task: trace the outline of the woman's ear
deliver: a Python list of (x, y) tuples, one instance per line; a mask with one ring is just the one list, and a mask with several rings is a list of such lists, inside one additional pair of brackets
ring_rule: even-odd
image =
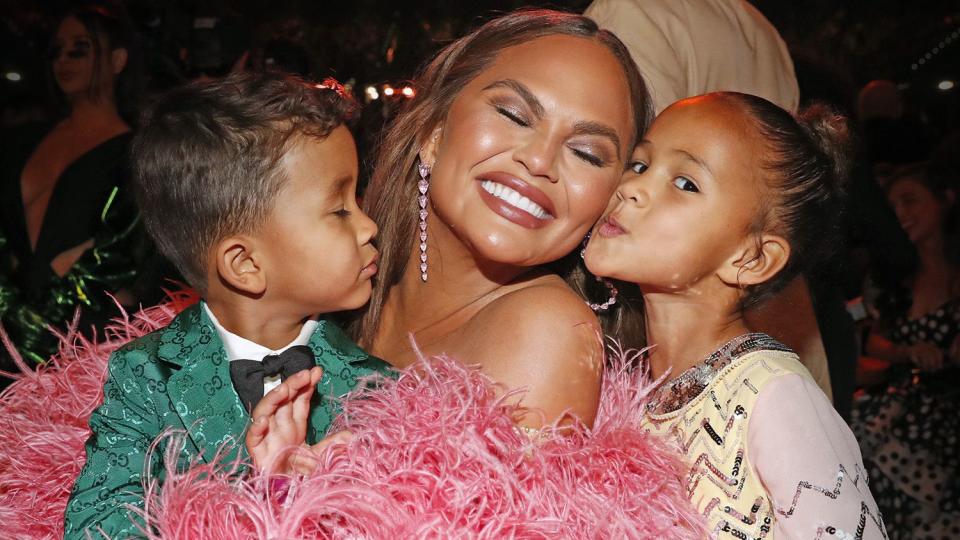
[(738, 288), (755, 285), (769, 281), (786, 266), (790, 256), (790, 245), (784, 238), (776, 235), (765, 234), (751, 237), (746, 245), (741, 249), (720, 268), (718, 275), (722, 281), (728, 285)]
[(217, 273), (221, 281), (232, 288), (252, 296), (261, 296), (266, 290), (266, 270), (260, 258), (256, 242), (253, 238), (243, 235), (235, 235), (223, 239), (216, 245), (215, 252)]
[(418, 154), (420, 162), (432, 168), (436, 162), (436, 155), (443, 128), (443, 124), (438, 124), (433, 130), (426, 142), (421, 148)]
[(128, 59), (128, 52), (126, 48), (116, 48), (111, 51), (111, 65), (114, 75), (120, 74), (126, 67)]

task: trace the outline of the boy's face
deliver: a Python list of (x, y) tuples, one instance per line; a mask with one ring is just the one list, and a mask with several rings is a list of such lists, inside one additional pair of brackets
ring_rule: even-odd
[(368, 301), (371, 291), (371, 279), (377, 269), (377, 251), (371, 242), (378, 227), (358, 206), (355, 195), (358, 170), (358, 161), (354, 140), (346, 127), (340, 126), (322, 140), (307, 136), (298, 137), (280, 162), (288, 179), (277, 197), (270, 215), (257, 236), (262, 240), (267, 276), (267, 294), (284, 309), (306, 314), (324, 313), (359, 308)]

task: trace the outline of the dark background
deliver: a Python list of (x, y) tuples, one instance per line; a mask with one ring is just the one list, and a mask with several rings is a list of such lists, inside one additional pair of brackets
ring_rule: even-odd
[[(143, 38), (149, 91), (161, 90), (198, 74), (198, 64), (223, 64), (219, 70), (228, 69), (243, 51), (251, 51), (250, 64), (259, 65), (273, 57), (314, 77), (333, 76), (353, 87), (355, 94), (363, 100), (365, 87), (374, 85), (382, 95), (383, 84), (401, 85), (432, 52), (491, 16), (523, 6), (542, 6), (580, 12), (589, 1), (537, 2), (478, 0), (467, 2), (435, 0), (330, 2), (313, 0), (233, 0), (197, 1), (123, 0)], [(779, 28), (794, 57), (803, 99), (827, 99), (844, 109), (851, 107), (858, 89), (872, 79), (891, 79), (898, 83), (910, 110), (933, 138), (960, 126), (960, 1), (936, 0), (907, 2), (890, 0), (806, 1), (754, 0), (754, 4)], [(0, 29), (0, 104), (3, 108), (2, 125), (12, 126), (41, 114), (47, 87), (45, 55), (58, 13), (76, 2), (38, 2), (18, 0), (0, 0), (3, 17)], [(214, 34), (200, 35), (192, 29), (196, 17), (215, 17), (218, 25)], [(381, 97), (371, 108), (389, 116), (391, 105)], [(937, 89), (941, 81), (955, 81), (953, 90)]]

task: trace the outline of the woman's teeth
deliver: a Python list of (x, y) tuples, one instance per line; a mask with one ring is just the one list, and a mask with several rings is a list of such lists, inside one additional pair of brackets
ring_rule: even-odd
[(539, 219), (548, 219), (553, 217), (539, 205), (522, 195), (518, 192), (504, 185), (487, 180), (481, 182), (481, 186), (485, 191), (511, 205), (525, 211)]

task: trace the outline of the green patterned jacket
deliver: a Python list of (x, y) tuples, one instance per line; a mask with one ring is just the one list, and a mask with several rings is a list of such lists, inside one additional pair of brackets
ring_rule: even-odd
[[(113, 539), (140, 535), (128, 505), (142, 507), (144, 490), (141, 481), (149, 449), (159, 435), (170, 428), (187, 431), (184, 446), (178, 454), (178, 467), (183, 467), (193, 460), (208, 461), (224, 445), (234, 443), (227, 453), (228, 459), (247, 455), (243, 445), (243, 435), (250, 419), (232, 385), (226, 353), (218, 333), (200, 303), (183, 310), (167, 327), (135, 340), (116, 351), (110, 358), (102, 405), (90, 417), (92, 433), (86, 444), (87, 460), (73, 488), (65, 514), (65, 538), (85, 538), (88, 531), (96, 538), (100, 530)], [(317, 363), (325, 369), (312, 405), (307, 440), (312, 444), (321, 439), (337, 413), (338, 405), (332, 397), (344, 395), (356, 386), (359, 377), (388, 370), (388, 365), (362, 351), (338, 327), (327, 321), (321, 321), (307, 344), (315, 351)], [(151, 454), (149, 466), (153, 478), (163, 478), (164, 468), (163, 458), (170, 440), (165, 437)]]

